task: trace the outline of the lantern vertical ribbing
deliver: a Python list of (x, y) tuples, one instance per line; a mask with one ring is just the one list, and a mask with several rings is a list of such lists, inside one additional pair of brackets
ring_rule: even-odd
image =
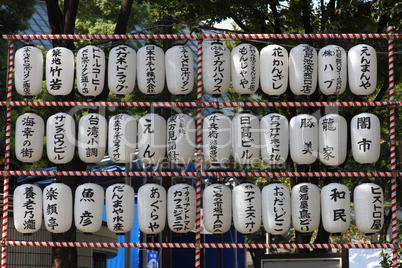
[(196, 168), (197, 172), (196, 185), (196, 223), (195, 227), (196, 231), (195, 240), (196, 244), (195, 253), (195, 268), (201, 268), (201, 263), (200, 261), (201, 257), (201, 250), (199, 246), (201, 241), (201, 230), (200, 232), (201, 224), (201, 187), (202, 155), (201, 151), (202, 143), (202, 108), (201, 104), (202, 98), (202, 40), (199, 39), (197, 49), (197, 102), (198, 104), (196, 120)]
[[(9, 201), (9, 178), (7, 172), (3, 179), (3, 208), (2, 231), (2, 243), (6, 242), (8, 237), (8, 223)], [(10, 170), (10, 161), (11, 139), (11, 115), (12, 109), (8, 106), (6, 109), (6, 121), (5, 144), (5, 156), (4, 171), (6, 172)], [(7, 101), (11, 101), (12, 97), (12, 85), (14, 62), (14, 41), (8, 41), (8, 62), (7, 75), (7, 95), (6, 97)], [(7, 263), (7, 249), (3, 244), (1, 254), (1, 267), (6, 267)]]
[[(398, 234), (397, 211), (397, 200), (396, 195), (397, 191), (396, 172), (396, 155), (395, 132), (395, 107), (390, 107), (389, 113), (390, 119), (389, 123), (390, 147), (390, 167), (391, 171), (395, 174), (391, 179), (391, 219), (392, 233), (391, 240), (393, 244), (397, 243)], [(393, 28), (388, 26), (387, 30), (387, 34), (391, 36), (388, 37), (388, 68), (389, 90), (389, 101), (394, 101), (394, 51)], [(397, 250), (393, 250), (392, 267), (398, 267), (398, 259)]]

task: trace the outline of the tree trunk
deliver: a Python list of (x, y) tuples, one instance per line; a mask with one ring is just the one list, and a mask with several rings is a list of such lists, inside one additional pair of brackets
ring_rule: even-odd
[(310, 4), (310, 0), (303, 0), (302, 3), (302, 19), (304, 27), (305, 32), (306, 34), (313, 33), (313, 28), (311, 24), (311, 13)]

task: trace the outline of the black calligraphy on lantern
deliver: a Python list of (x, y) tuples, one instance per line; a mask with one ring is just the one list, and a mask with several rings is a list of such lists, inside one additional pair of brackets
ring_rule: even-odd
[(23, 52), (22, 57), (23, 61), (22, 66), (23, 66), (22, 71), (23, 71), (22, 80), (23, 78), (22, 85), (23, 91), (25, 95), (30, 95), (31, 93), (31, 71), (33, 67), (31, 60), (32, 48), (33, 47), (25, 46), (27, 47), (23, 47)]
[(46, 200), (50, 200), (46, 207), (44, 213), (46, 213), (46, 215), (50, 215), (50, 216), (46, 224), (50, 229), (55, 230), (55, 227), (59, 226), (59, 225), (57, 221), (56, 215), (58, 215), (58, 205), (57, 201), (59, 193), (57, 188), (49, 187), (51, 188), (47, 188), (45, 194)]
[(191, 82), (190, 79), (192, 70), (190, 68), (190, 62), (188, 61), (192, 60), (190, 57), (190, 52), (183, 45), (180, 49), (181, 54), (180, 57), (180, 69), (181, 75), (180, 73), (181, 79), (181, 91), (184, 92), (188, 91)]
[(282, 90), (283, 87), (285, 87), (285, 83), (287, 84), (285, 80), (286, 78), (288, 78), (283, 75), (284, 69), (287, 65), (285, 66), (284, 56), (283, 49), (282, 47), (275, 47), (271, 55), (272, 57), (272, 67), (271, 71), (272, 79), (272, 89), (275, 90)]
[(33, 137), (35, 133), (35, 129), (34, 127), (37, 122), (36, 121), (35, 117), (32, 117), (28, 115), (22, 118), (22, 137), (24, 138), (22, 142), (22, 148), (19, 153), (24, 158), (32, 158), (34, 151), (33, 146), (34, 146), (32, 138)]
[(217, 159), (218, 153), (218, 139), (220, 135), (220, 133), (218, 130), (218, 121), (220, 120), (218, 115), (211, 115), (208, 119), (208, 124), (209, 122), (208, 128), (209, 148), (208, 154), (212, 162), (216, 162), (219, 160)]
[(156, 187), (152, 187), (149, 194), (149, 208), (148, 213), (149, 211), (149, 217), (148, 215), (149, 222), (147, 226), (151, 231), (152, 232), (159, 229), (160, 227), (159, 218), (164, 205), (161, 196), (160, 188)]
[(323, 53), (321, 55), (325, 58), (335, 58), (335, 63), (334, 65), (332, 60), (330, 60), (324, 64), (322, 71), (325, 73), (329, 73), (328, 75), (324, 75), (324, 77), (330, 77), (330, 79), (324, 81), (325, 86), (326, 84), (327, 89), (334, 89), (334, 94), (337, 95), (341, 92), (343, 80), (342, 82), (342, 70), (343, 62), (342, 60), (343, 56), (342, 49), (337, 46), (333, 48), (324, 49)]
[(369, 51), (369, 47), (367, 46), (361, 46), (360, 53), (360, 66), (361, 74), (360, 78), (361, 84), (360, 83), (359, 87), (365, 89), (371, 87), (371, 80), (370, 82), (371, 70), (372, 66), (371, 65), (371, 61), (370, 56), (371, 58), (371, 54)]
[(91, 114), (88, 120), (89, 124), (86, 130), (87, 136), (88, 138), (86, 150), (86, 157), (97, 157), (99, 152), (98, 150), (99, 138), (99, 116), (94, 114)]
[(222, 82), (223, 84), (225, 78), (223, 73), (225, 72), (225, 64), (226, 62), (224, 56), (225, 48), (222, 46), (211, 46), (211, 50), (213, 50), (213, 58), (212, 63), (213, 61), (212, 70), (212, 78), (214, 82), (213, 87), (214, 87), (213, 92), (218, 94), (222, 92)]
[(222, 219), (224, 216), (223, 205), (223, 186), (221, 185), (213, 185), (212, 198), (212, 202), (213, 210), (212, 214), (213, 220), (213, 227), (214, 233), (220, 233), (222, 232), (222, 228), (224, 223)]
[(98, 90), (103, 90), (100, 88), (102, 76), (101, 73), (101, 67), (102, 69), (101, 63), (102, 53), (101, 49), (93, 46), (88, 46), (83, 48), (82, 48), (80, 56), (81, 66), (80, 78), (80, 82), (82, 89), (82, 93), (86, 94), (90, 93), (90, 89), (95, 92)]
[[(81, 193), (81, 197), (80, 202), (83, 203), (88, 203), (95, 202), (94, 198), (93, 197), (95, 193), (93, 188), (84, 188)], [(80, 217), (80, 221), (79, 224), (81, 224), (83, 226), (87, 226), (92, 224), (92, 218), (94, 217), (91, 211), (86, 210), (82, 212), (82, 214), (78, 217)]]
[(280, 161), (282, 157), (280, 152), (281, 142), (280, 138), (281, 130), (280, 116), (278, 115), (271, 115), (269, 118), (269, 148), (270, 148), (269, 155), (269, 161)]
[(283, 227), (285, 219), (285, 214), (286, 216), (287, 212), (284, 207), (287, 200), (286, 199), (285, 190), (285, 186), (280, 186), (276, 185), (274, 189), (273, 195), (274, 197), (273, 201), (274, 223), (274, 230), (278, 232), (282, 232), (285, 231), (284, 227)]
[(116, 59), (115, 64), (113, 67), (115, 68), (116, 74), (117, 82), (115, 90), (118, 92), (123, 91), (121, 90), (126, 89), (130, 86), (127, 83), (127, 79), (128, 75), (130, 75), (128, 72), (129, 66), (127, 62), (128, 57), (131, 52), (129, 51), (129, 47), (127, 46), (121, 45), (123, 46), (118, 46), (115, 51), (116, 53)]
[(156, 47), (152, 45), (147, 45), (146, 47), (146, 51), (145, 66), (146, 70), (145, 74), (146, 78), (146, 90), (148, 94), (155, 94), (156, 82), (156, 75), (155, 71), (156, 67), (155, 65), (156, 61), (155, 54)]
[(248, 159), (252, 158), (253, 154), (253, 153), (249, 151), (249, 147), (250, 149), (252, 147), (252, 143), (254, 140), (251, 130), (252, 126), (251, 125), (251, 117), (247, 115), (244, 115), (240, 117), (240, 128), (241, 142), (242, 152), (241, 159)]
[[(367, 129), (367, 130), (371, 129), (371, 118), (369, 117), (358, 117), (357, 120), (357, 129)], [(360, 141), (357, 142), (359, 150), (365, 152), (369, 151), (371, 147), (372, 142), (373, 141), (363, 137)]]
[(23, 224), (25, 230), (34, 230), (37, 228), (35, 216), (34, 211), (35, 213), (36, 198), (36, 194), (33, 186), (28, 186), (30, 187), (25, 187), (23, 195), (24, 195), (25, 199), (25, 201), (22, 205), (24, 209)]
[(181, 188), (175, 188), (173, 195), (173, 212), (172, 210), (173, 222), (171, 228), (177, 232), (185, 232), (190, 230), (189, 225), (190, 227), (191, 214), (190, 216), (191, 210), (191, 201), (190, 190), (189, 190), (191, 186), (186, 186)]
[(65, 126), (66, 120), (66, 116), (62, 114), (58, 114), (58, 115), (54, 117), (54, 124), (53, 145), (53, 151), (55, 155), (53, 160), (62, 160), (65, 158), (66, 148), (67, 147), (65, 143), (66, 135), (66, 130)]
[(49, 89), (52, 90), (60, 90), (62, 86), (62, 70), (63, 72), (62, 63), (62, 59), (61, 55), (62, 51), (60, 48), (53, 48), (51, 52), (50, 65), (49, 72), (51, 79), (49, 82)]
[(245, 196), (243, 201), (245, 205), (245, 224), (244, 228), (248, 229), (250, 233), (253, 229), (255, 224), (257, 224), (256, 220), (256, 208), (254, 203), (256, 198), (257, 193), (254, 186), (252, 185), (245, 185), (244, 187), (245, 189), (244, 194)]
[[(341, 191), (337, 188), (333, 188), (332, 190), (331, 188), (330, 200), (333, 201), (335, 207), (336, 203), (340, 202), (340, 200), (345, 200), (346, 198), (346, 193), (345, 191)], [(346, 216), (347, 218), (346, 212), (344, 208), (332, 208), (333, 221), (335, 222), (339, 220), (345, 222), (347, 221)]]
[(373, 206), (372, 218), (373, 220), (370, 229), (375, 230), (379, 230), (382, 228), (383, 210), (382, 191), (380, 187), (376, 186), (377, 187), (372, 186), (371, 188), (371, 192), (373, 199), (373, 201), (371, 205)]
[(243, 89), (247, 89), (251, 92), (255, 92), (257, 89), (257, 65), (256, 67), (257, 61), (257, 56), (258, 50), (253, 46), (249, 45), (245, 45), (240, 47), (239, 51), (240, 55), (239, 61), (240, 67), (240, 73), (239, 73), (241, 77), (240, 81), (240, 85)]
[(312, 220), (311, 218), (311, 214), (309, 206), (309, 186), (307, 185), (303, 185), (299, 187), (298, 197), (300, 202), (299, 209), (299, 214), (297, 218), (299, 219), (299, 223), (301, 227), (301, 230), (306, 231), (310, 231), (310, 224)]
[(312, 92), (313, 88), (313, 80), (314, 64), (315, 66), (314, 60), (314, 56), (313, 52), (314, 48), (308, 45), (303, 45), (303, 53), (304, 51), (303, 60), (303, 86), (301, 90), (301, 92), (307, 95), (308, 95)]
[(125, 185), (114, 185), (112, 189), (112, 210), (111, 214), (113, 215), (112, 218), (113, 230), (117, 232), (125, 231), (124, 230), (125, 225), (124, 220), (124, 212), (123, 201), (125, 189)]
[(168, 145), (168, 156), (169, 160), (173, 162), (178, 160), (179, 156), (179, 154), (177, 150), (177, 144), (179, 136), (184, 135), (185, 135), (186, 131), (185, 120), (185, 115), (183, 114), (178, 114), (170, 117), (167, 123), (168, 133), (168, 137), (167, 141)]
[(123, 134), (122, 132), (123, 116), (122, 114), (114, 115), (113, 126), (112, 125), (113, 133), (112, 142), (113, 146), (112, 147), (113, 149), (112, 153), (115, 160), (118, 161), (120, 160), (122, 143)]

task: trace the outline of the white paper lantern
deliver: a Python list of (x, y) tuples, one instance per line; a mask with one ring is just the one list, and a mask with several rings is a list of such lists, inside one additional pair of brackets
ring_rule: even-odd
[(56, 96), (63, 96), (68, 95), (72, 91), (74, 84), (74, 55), (72, 51), (66, 48), (62, 47), (57, 47), (49, 50), (46, 55), (46, 87), (49, 94)]
[(155, 165), (161, 162), (164, 158), (166, 154), (166, 123), (165, 119), (161, 116), (152, 113), (148, 113), (139, 119), (138, 124), (138, 156), (140, 160), (146, 164)]
[(104, 200), (105, 196), (103, 187), (97, 184), (93, 183), (86, 183), (78, 186), (75, 192), (74, 211), (74, 219), (75, 225), (77, 229), (85, 233), (94, 233), (100, 230), (102, 224), (102, 220), (104, 204)]
[(196, 217), (196, 195), (194, 187), (190, 185), (184, 183), (180, 183), (172, 186), (168, 189), (167, 196), (167, 215), (168, 225), (171, 231), (178, 233), (187, 233), (194, 229)]
[(228, 186), (220, 184), (213, 184), (206, 187), (203, 192), (203, 220), (205, 229), (209, 232), (215, 234), (219, 234), (224, 233), (230, 230), (232, 218), (232, 194), (230, 189)]
[(330, 183), (322, 188), (321, 193), (321, 208), (322, 220), (323, 226), (326, 231), (330, 233), (340, 233), (348, 230), (350, 223), (350, 192), (347, 186), (337, 183)]
[(166, 211), (167, 201), (166, 192), (163, 186), (153, 183), (148, 183), (140, 187), (138, 191), (138, 221), (139, 227), (142, 232), (146, 234), (156, 234), (162, 232), (165, 226), (166, 222)]
[(109, 121), (108, 128), (108, 148), (109, 156), (112, 161), (116, 163), (129, 163), (133, 161), (136, 149), (137, 131), (137, 122), (133, 117), (126, 114), (118, 114), (111, 117)]
[(319, 132), (319, 158), (322, 163), (328, 166), (338, 166), (342, 164), (346, 160), (347, 150), (347, 124), (346, 120), (342, 116), (335, 114), (329, 114), (320, 118), (318, 126)]
[(282, 184), (278, 183), (271, 183), (263, 188), (262, 193), (262, 214), (263, 224), (266, 231), (271, 234), (276, 235), (281, 235), (285, 233), (289, 230), (291, 223), (291, 205), (290, 192), (288, 187)]
[(382, 229), (384, 222), (384, 202), (383, 191), (381, 187), (373, 183), (363, 183), (356, 187), (355, 186), (353, 197), (354, 195), (354, 207), (356, 226), (361, 232), (368, 234), (372, 234), (378, 232)]
[(73, 201), (72, 192), (69, 186), (65, 184), (61, 183), (52, 183), (44, 188), (43, 193), (43, 203), (44, 223), (46, 228), (49, 232), (56, 233), (63, 233), (68, 231), (71, 227), (73, 219)]
[(186, 164), (190, 162), (194, 156), (195, 148), (195, 132), (196, 132), (194, 119), (189, 116), (185, 114), (177, 114), (170, 117), (167, 122), (167, 152), (168, 158), (172, 163), (177, 164)]
[(78, 50), (77, 56), (76, 71), (77, 88), (80, 94), (84, 96), (90, 97), (94, 97), (100, 95), (104, 88), (105, 72), (106, 65), (105, 61), (105, 55), (102, 49), (98, 47), (92, 45), (88, 45)]
[(300, 183), (293, 187), (291, 193), (292, 222), (292, 226), (299, 232), (304, 233), (310, 233), (319, 227), (320, 219), (320, 192), (319, 188), (315, 185), (310, 183)]
[(380, 142), (381, 137), (380, 132), (381, 131), (379, 118), (375, 115), (370, 113), (362, 113), (353, 117), (351, 121), (351, 144), (353, 157), (355, 161), (361, 164), (368, 164), (376, 162), (379, 158), (380, 154)]
[(260, 122), (261, 140), (261, 154), (263, 161), (272, 165), (279, 165), (283, 164), (287, 160), (289, 152), (289, 123), (286, 117), (282, 115), (276, 113), (272, 113), (263, 117)]
[(204, 118), (203, 125), (203, 151), (204, 159), (212, 164), (219, 164), (228, 162), (230, 157), (231, 149), (231, 119), (221, 113), (217, 112), (209, 115)]
[(234, 156), (234, 160), (238, 163), (243, 164), (251, 164), (259, 160), (260, 154), (260, 139), (259, 126), (260, 124), (258, 119), (255, 115), (248, 113), (243, 113), (234, 117), (232, 121), (232, 151)]
[(13, 208), (14, 226), (17, 231), (24, 234), (29, 233), (33, 233), (41, 229), (42, 221), (43, 210), (42, 203), (42, 192), (41, 188), (35, 185), (31, 184), (24, 184), (15, 188), (13, 196)]
[(261, 191), (257, 186), (250, 183), (244, 183), (237, 186), (233, 189), (232, 197), (233, 219), (234, 226), (236, 230), (244, 234), (250, 234), (258, 231), (261, 225)]
[(245, 95), (250, 95), (256, 92), (259, 86), (260, 58), (258, 50), (256, 47), (250, 44), (242, 44), (232, 49), (231, 55), (231, 70), (232, 84), (233, 88), (238, 94)]
[(219, 95), (227, 93), (230, 85), (230, 67), (231, 63), (230, 52), (227, 48), (220, 43), (216, 42), (211, 44), (211, 45), (204, 49), (203, 54), (202, 68), (203, 78), (203, 85), (205, 92), (212, 95)]
[(58, 113), (49, 117), (47, 121), (46, 130), (46, 140), (47, 156), (50, 161), (56, 164), (64, 164), (69, 163), (73, 159), (75, 151), (76, 135), (75, 122), (73, 117), (66, 113)]
[(289, 77), (288, 54), (287, 50), (283, 47), (278, 45), (268, 45), (261, 50), (260, 55), (260, 77), (261, 87), (262, 91), (268, 95), (273, 96), (279, 96), (283, 94), (286, 90), (288, 85), (288, 81)]
[(117, 95), (128, 95), (134, 90), (136, 78), (136, 74), (137, 62), (136, 63), (137, 56), (136, 51), (130, 47), (126, 45), (118, 45), (110, 50), (108, 62), (108, 85), (110, 92), (111, 92)]
[(106, 213), (107, 225), (109, 230), (115, 233), (123, 233), (127, 232), (131, 230), (134, 224), (134, 189), (130, 186), (126, 184), (118, 183), (107, 187), (105, 197), (106, 209)]
[(78, 153), (79, 157), (83, 162), (88, 163), (96, 163), (100, 162), (103, 158), (105, 154), (106, 150), (107, 130), (107, 122), (104, 116), (96, 113), (89, 113), (89, 114), (82, 116), (79, 121), (78, 132)]
[(306, 114), (301, 114), (291, 118), (289, 126), (290, 150), (290, 155), (292, 160), (297, 164), (311, 164), (315, 162), (318, 156), (318, 133), (317, 120), (314, 116)]
[(24, 46), (16, 51), (15, 55), (14, 78), (15, 87), (17, 92), (21, 95), (26, 97), (35, 96), (39, 94), (41, 90), (42, 86), (43, 72), (43, 57), (42, 52), (38, 48), (31, 46)]
[(186, 46), (182, 45), (177, 45), (179, 46), (174, 46), (166, 51), (165, 58), (166, 80), (167, 87), (170, 93), (174, 95), (185, 95), (191, 92), (194, 86), (194, 69), (193, 54), (191, 50)]
[(316, 89), (317, 83), (317, 54), (316, 50), (312, 46), (305, 44), (300, 44), (290, 50), (289, 57), (289, 83), (291, 91), (296, 95), (310, 95), (314, 93)]
[(137, 52), (137, 81), (139, 90), (144, 94), (149, 95), (153, 95), (161, 93), (163, 91), (165, 83), (165, 56), (162, 48), (154, 45), (146, 45), (140, 48)]
[(38, 115), (34, 113), (25, 113), (17, 118), (16, 122), (15, 137), (15, 153), (18, 160), (24, 163), (32, 163), (36, 162), (40, 160), (43, 152), (44, 132), (45, 125), (43, 119)]
[(322, 93), (326, 95), (338, 95), (342, 94), (345, 90), (347, 82), (347, 58), (346, 51), (342, 47), (334, 45), (329, 45), (320, 49), (318, 53), (318, 80), (319, 88)]
[(377, 84), (377, 59), (376, 52), (374, 48), (368, 45), (363, 44), (359, 44), (351, 48), (348, 52), (348, 80), (350, 89), (353, 94), (362, 96), (366, 96), (371, 94), (375, 91)]

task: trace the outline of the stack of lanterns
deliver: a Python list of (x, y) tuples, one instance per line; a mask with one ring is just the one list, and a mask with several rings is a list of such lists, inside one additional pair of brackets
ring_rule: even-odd
[[(333, 182), (320, 189), (314, 184), (306, 182), (295, 185), (291, 190), (285, 185), (278, 182), (274, 182), (261, 189), (250, 183), (245, 183), (235, 186), (232, 192), (228, 186), (221, 184), (211, 184), (203, 190), (203, 220), (205, 228), (209, 233), (220, 234), (227, 232), (233, 223), (236, 230), (244, 234), (251, 234), (257, 232), (262, 224), (266, 232), (275, 235), (283, 235), (293, 226), (297, 232), (310, 233), (317, 229), (321, 219), (326, 232), (337, 234), (348, 230), (351, 222), (351, 193), (345, 185)], [(41, 228), (42, 220), (48, 232), (61, 233), (68, 231), (71, 227), (73, 220), (77, 229), (85, 233), (95, 233), (101, 229), (104, 207), (108, 229), (117, 234), (129, 232), (134, 227), (134, 213), (135, 193), (132, 187), (126, 184), (119, 183), (109, 186), (106, 190), (94, 183), (85, 183), (77, 187), (74, 198), (71, 189), (63, 183), (51, 183), (42, 190), (38, 186), (31, 184), (19, 185), (14, 191), (14, 224), (17, 231), (23, 233), (33, 233)], [(157, 234), (163, 231), (166, 225), (175, 233), (187, 233), (193, 230), (196, 222), (196, 195), (194, 187), (186, 183), (177, 183), (167, 190), (158, 183), (147, 183), (140, 187), (137, 194), (139, 229), (146, 234)], [(378, 185), (368, 181), (355, 187), (353, 194), (355, 222), (358, 229), (363, 233), (370, 234), (380, 231), (384, 224), (384, 202), (383, 189)]]
[[(246, 43), (238, 45), (230, 51), (220, 42), (213, 42), (204, 48), (202, 70), (205, 93), (217, 96), (227, 93), (231, 81), (235, 92), (241, 95), (253, 95), (260, 87), (267, 96), (276, 97), (284, 94), (289, 84), (292, 94), (300, 96), (309, 96), (316, 91), (317, 85), (322, 95), (337, 96), (345, 92), (347, 80), (352, 93), (358, 96), (368, 96), (374, 92), (377, 82), (377, 61), (375, 48), (365, 44), (356, 45), (347, 52), (341, 47), (334, 45), (325, 46), (317, 52), (315, 48), (306, 44), (301, 44), (291, 49), (289, 53), (284, 47), (277, 45), (268, 45), (259, 52), (255, 46)], [(99, 47), (92, 45), (85, 46), (78, 51), (75, 59), (72, 51), (62, 47), (55, 47), (46, 53), (46, 87), (49, 94), (57, 96), (66, 96), (73, 90), (74, 72), (74, 60), (76, 64), (76, 86), (79, 93), (90, 98), (96, 97), (103, 91), (106, 77), (108, 90), (118, 96), (124, 96), (132, 93), (137, 83), (141, 93), (148, 95), (160, 94), (163, 90), (165, 82), (170, 93), (177, 96), (189, 94), (194, 89), (194, 55), (187, 45), (176, 45), (164, 52), (159, 46), (148, 44), (136, 51), (127, 45), (119, 45), (111, 49), (107, 61), (104, 51)], [(17, 92), (26, 98), (40, 94), (44, 60), (40, 50), (32, 46), (26, 46), (17, 50), (15, 56), (15, 87)]]

